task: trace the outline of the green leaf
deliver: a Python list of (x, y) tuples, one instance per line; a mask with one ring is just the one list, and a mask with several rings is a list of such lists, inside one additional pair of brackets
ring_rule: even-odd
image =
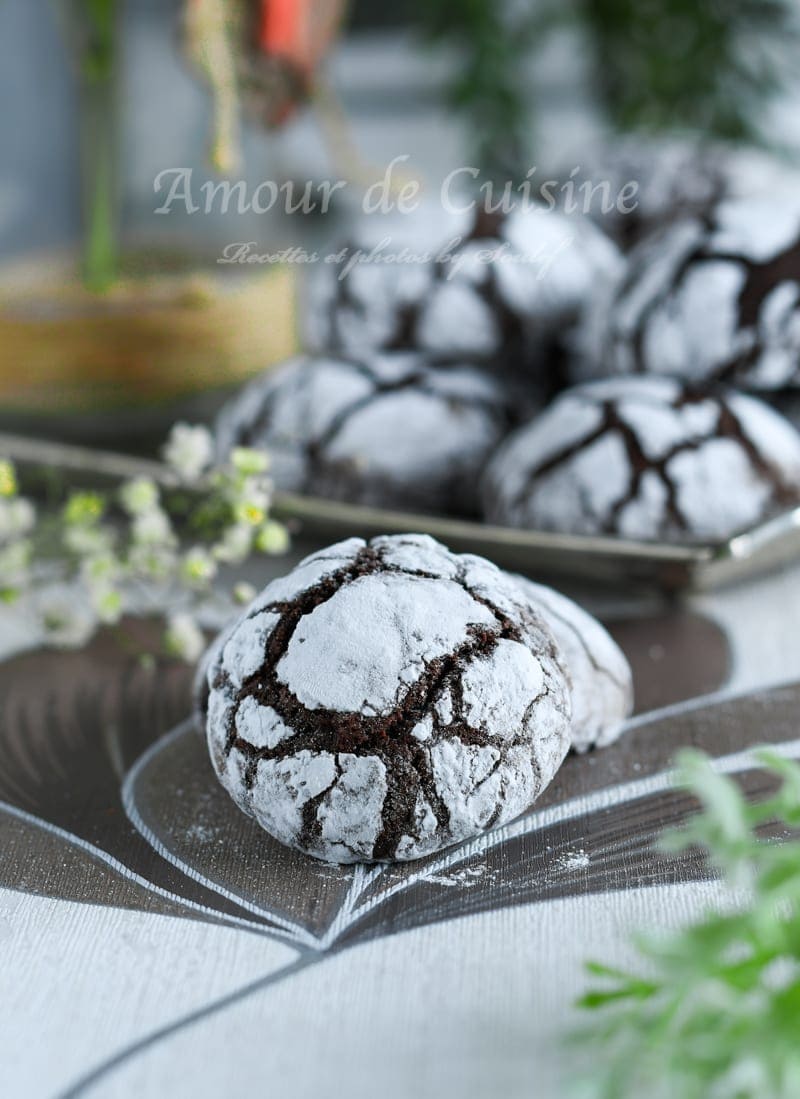
[(679, 756), (678, 781), (700, 802), (700, 812), (680, 831), (671, 833), (665, 845), (672, 851), (699, 844), (713, 863), (729, 871), (749, 870), (750, 892), (731, 896), (729, 912), (710, 912), (692, 925), (663, 936), (634, 936), (633, 943), (643, 969), (641, 975), (593, 961), (586, 965), (588, 975), (603, 980), (607, 987), (588, 989), (577, 1004), (592, 1013), (593, 1024), (580, 1032), (582, 1047), (594, 1052), (593, 1094), (623, 1099), (637, 1099), (646, 1089), (652, 1099), (702, 1099), (731, 1096), (752, 1099), (792, 1099), (800, 1086), (800, 839), (790, 832), (784, 841), (762, 841), (754, 830), (767, 820), (783, 827), (795, 820), (800, 809), (800, 766), (765, 750), (755, 756), (771, 785), (778, 784), (777, 793), (751, 805), (733, 780), (717, 773), (709, 760), (694, 751)]

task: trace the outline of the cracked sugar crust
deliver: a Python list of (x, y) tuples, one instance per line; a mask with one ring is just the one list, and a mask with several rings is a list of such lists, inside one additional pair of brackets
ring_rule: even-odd
[[(576, 323), (599, 283), (616, 276), (623, 263), (617, 247), (589, 221), (540, 208), (519, 209), (503, 216), (479, 212), (468, 234), (455, 238), (456, 245), (430, 262), (398, 266), (376, 264), (356, 266), (345, 276), (336, 266), (326, 265), (311, 282), (307, 312), (307, 332), (311, 347), (334, 348), (348, 354), (363, 354), (365, 348), (374, 351), (419, 350), (446, 359), (465, 357), (513, 372), (538, 372), (565, 328)], [(357, 244), (345, 250), (346, 257), (359, 250)]]
[(800, 199), (783, 193), (776, 197), (731, 199), (714, 205), (704, 218), (687, 219), (644, 241), (630, 254), (628, 270), (598, 294), (577, 340), (576, 380), (619, 374), (658, 374), (684, 379), (689, 383), (724, 382), (765, 391), (800, 385)]
[(235, 802), (277, 839), (323, 860), (335, 862), (407, 860), (423, 856), (508, 821), (527, 809), (554, 776), (569, 747), (571, 709), (569, 683), (558, 647), (541, 614), (510, 577), (479, 557), (455, 555), (426, 535), (407, 535), (343, 542), (305, 560), (286, 577), (269, 585), (208, 655), (207, 740), (216, 774)]
[(473, 515), (477, 507), (475, 486), (479, 472), (511, 425), (511, 399), (500, 380), (468, 366), (433, 367), (422, 355), (402, 354), (374, 356), (366, 362), (327, 357), (296, 359), (254, 380), (221, 411), (216, 430), (217, 457), (221, 462), (235, 445), (263, 446), (271, 452), (273, 477), (279, 488), (364, 504)]
[(610, 635), (595, 618), (574, 602), (551, 588), (541, 585), (521, 576), (516, 576), (517, 581), (525, 597), (530, 599), (545, 619), (561, 651), (571, 679), (572, 721), (572, 749), (581, 753), (596, 747), (606, 747), (618, 739), (633, 708), (633, 681), (631, 668), (624, 654)]
[[(595, 196), (589, 205), (588, 216), (626, 251), (657, 231), (688, 217), (703, 217), (723, 200), (763, 195), (790, 194), (797, 189), (798, 173), (776, 158), (755, 150), (681, 139), (663, 138), (648, 139), (638, 134), (571, 151), (552, 175), (563, 185), (572, 182), (573, 194), (584, 195), (582, 188), (591, 187)], [(630, 197), (630, 184), (637, 184), (636, 196)]]
[[(736, 175), (736, 159), (726, 150), (677, 139), (647, 139), (638, 133), (635, 138), (622, 138), (581, 149), (566, 157), (554, 174), (562, 186), (571, 181), (575, 192), (582, 194), (581, 187), (606, 188), (609, 198), (605, 203), (596, 198), (590, 205), (588, 216), (626, 251), (650, 233), (687, 214), (702, 214), (731, 189), (731, 176)], [(636, 183), (636, 195), (620, 208), (619, 196), (628, 197), (630, 185)], [(606, 194), (599, 189), (597, 194), (603, 198)]]
[(616, 535), (632, 539), (689, 542), (725, 539), (800, 502), (800, 435), (792, 425), (759, 400), (734, 392), (696, 392), (666, 378), (619, 378), (567, 390), (543, 415), (511, 435), (490, 464), (483, 482), (484, 511), (488, 520), (511, 526), (588, 535)]

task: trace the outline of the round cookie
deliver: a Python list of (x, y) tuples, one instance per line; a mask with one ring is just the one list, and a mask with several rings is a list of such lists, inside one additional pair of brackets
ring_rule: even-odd
[(526, 597), (530, 599), (541, 613), (560, 649), (571, 679), (572, 721), (572, 749), (582, 754), (594, 747), (606, 747), (620, 737), (625, 719), (631, 715), (633, 704), (633, 684), (631, 668), (621, 649), (598, 621), (576, 603), (552, 589), (517, 575), (517, 581)]
[(680, 378), (692, 384), (725, 382), (765, 391), (800, 385), (800, 201), (796, 195), (723, 201), (712, 208), (704, 219), (687, 219), (650, 238), (631, 253), (627, 272), (598, 294), (579, 336), (575, 377), (580, 380), (617, 374), (657, 374)]
[(797, 188), (797, 175), (772, 157), (751, 149), (745, 150), (716, 143), (709, 145), (678, 139), (649, 139), (639, 135), (619, 139), (581, 150), (554, 173), (559, 185), (558, 196), (561, 203), (572, 202), (626, 252), (646, 237), (677, 221), (692, 217), (702, 217), (723, 199), (781, 191), (788, 193)]
[(323, 860), (335, 862), (408, 860), (420, 857), (513, 819), (531, 805), (555, 774), (570, 745), (570, 692), (553, 637), (512, 578), (479, 557), (454, 555), (427, 536), (408, 535), (342, 542), (308, 558), (287, 576), (270, 584), (240, 619), (208, 669), (207, 737), (212, 762), (220, 781), (238, 805), (275, 838)]
[(459, 514), (476, 513), (476, 482), (487, 458), (510, 428), (510, 399), (501, 381), (469, 366), (433, 367), (419, 354), (376, 355), (366, 362), (329, 357), (296, 359), (256, 379), (223, 408), (215, 429), (218, 459), (223, 459), (234, 445), (265, 447), (271, 455), (273, 479), (279, 488), (363, 504)]
[(482, 490), (487, 519), (504, 525), (585, 535), (616, 535), (632, 539), (689, 542), (725, 539), (766, 519), (780, 511), (800, 503), (800, 436), (793, 426), (760, 400), (731, 391), (711, 394), (689, 390), (668, 378), (617, 378), (568, 390), (542, 415), (510, 436), (488, 467)]
[(326, 264), (310, 285), (306, 327), (310, 345), (362, 356), (368, 350), (421, 350), (443, 359), (465, 358), (518, 372), (540, 367), (553, 341), (578, 320), (598, 282), (614, 276), (623, 264), (618, 249), (590, 221), (537, 207), (521, 207), (504, 216), (478, 213), (470, 231), (445, 250), (432, 249), (430, 262), (395, 266), (361, 263), (343, 275), (342, 268)]

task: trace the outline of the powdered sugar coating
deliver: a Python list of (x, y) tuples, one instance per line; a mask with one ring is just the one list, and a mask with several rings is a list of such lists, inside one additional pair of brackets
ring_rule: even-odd
[(582, 753), (594, 747), (604, 747), (614, 742), (621, 734), (624, 721), (631, 714), (633, 703), (633, 683), (631, 669), (623, 652), (602, 625), (580, 606), (559, 592), (520, 576), (516, 578), (525, 596), (531, 600), (544, 617), (563, 655), (572, 684), (572, 749)]
[[(429, 664), (455, 649), (464, 638), (470, 625), (491, 625), (493, 617), (489, 609), (477, 604), (459, 584), (420, 577), (410, 584), (405, 573), (387, 572), (360, 577), (342, 588), (335, 595), (301, 619), (277, 668), (278, 679), (294, 690), (295, 695), (307, 709), (327, 709), (345, 713), (359, 711), (372, 716), (389, 714), (394, 710), (404, 689), (418, 680)], [(330, 653), (331, 637), (336, 636), (335, 654)]]
[(591, 187), (591, 200), (584, 212), (626, 251), (651, 234), (678, 220), (693, 216), (702, 216), (723, 198), (745, 197), (756, 194), (790, 193), (797, 188), (797, 174), (783, 162), (752, 149), (673, 138), (648, 138), (639, 133), (634, 137), (625, 137), (572, 151), (554, 173), (562, 185), (572, 182), (572, 199), (583, 207), (587, 190)]
[(795, 194), (720, 201), (703, 220), (684, 221), (645, 241), (630, 254), (629, 270), (595, 300), (579, 340), (580, 350), (576, 376), (582, 378), (621, 373), (656, 373), (681, 378), (691, 382), (726, 381), (765, 391), (800, 385), (800, 201)]
[[(667, 378), (623, 378), (577, 387), (564, 393), (544, 414), (509, 437), (488, 468), (482, 491), (488, 519), (507, 525), (577, 534), (614, 534), (637, 540), (703, 541), (724, 539), (800, 502), (800, 434), (758, 399), (735, 393), (696, 393)], [(574, 427), (576, 421), (587, 425), (578, 439)]]
[(407, 349), (424, 351), (438, 357), (489, 361), (517, 372), (537, 369), (551, 342), (577, 321), (597, 284), (614, 276), (623, 264), (616, 246), (587, 220), (544, 209), (520, 206), (507, 214), (490, 215), (479, 211), (472, 228), (443, 253), (433, 247), (429, 262), (399, 269), (376, 264), (356, 267), (342, 277), (342, 269), (330, 263), (317, 272), (310, 287), (306, 329), (310, 347), (332, 348), (348, 354), (362, 355), (368, 351)]
[[(409, 535), (343, 543), (333, 555), (309, 558), (297, 568), (307, 579), (299, 585), (289, 578), (268, 587), (213, 652), (208, 671), (207, 739), (215, 773), (236, 802), (277, 839), (330, 862), (415, 859), (517, 816), (527, 808), (555, 774), (569, 746), (570, 696), (559, 652), (541, 616), (509, 576), (487, 563), (454, 555), (427, 536)], [(344, 557), (347, 561), (331, 574), (318, 566)]]
[(256, 379), (223, 409), (216, 427), (218, 458), (223, 459), (235, 444), (261, 446), (271, 452), (273, 478), (279, 488), (374, 505), (461, 513), (475, 512), (475, 477), (509, 426), (510, 399), (501, 381), (471, 367), (454, 365), (437, 369), (419, 354), (392, 354), (356, 362), (330, 357), (298, 358)]

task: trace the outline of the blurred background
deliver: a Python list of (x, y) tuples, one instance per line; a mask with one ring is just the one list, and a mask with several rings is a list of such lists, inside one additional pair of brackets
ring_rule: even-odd
[[(381, 177), (391, 159), (407, 155), (402, 171), (435, 196), (442, 178), (462, 164), (477, 165), (485, 178), (520, 180), (534, 164), (541, 174), (584, 162), (618, 134), (633, 133), (764, 147), (791, 161), (800, 145), (797, 103), (796, 0), (732, 0), (699, 4), (682, 0), (406, 0), (391, 5), (358, 0), (2, 0), (0, 14), (0, 396), (3, 426), (147, 447), (174, 415), (207, 410), (226, 389), (296, 348), (299, 269), (279, 264), (222, 272), (216, 259), (229, 242), (254, 241), (266, 253), (345, 235), (359, 205), (359, 188)], [(263, 182), (348, 180), (325, 218), (250, 211), (188, 215), (176, 204), (168, 217), (155, 214), (161, 200), (153, 188), (160, 172), (190, 168), (194, 180)]]

